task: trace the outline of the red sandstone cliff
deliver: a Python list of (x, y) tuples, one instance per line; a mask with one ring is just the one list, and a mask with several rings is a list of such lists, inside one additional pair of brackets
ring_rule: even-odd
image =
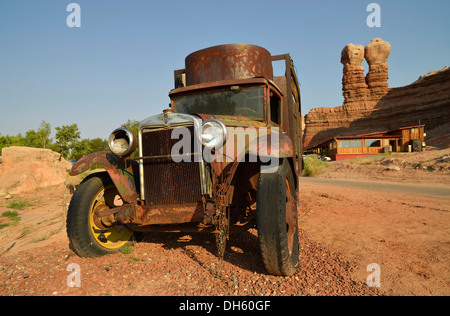
[[(344, 66), (343, 71), (343, 93), (345, 101), (343, 105), (335, 108), (317, 108), (310, 111), (305, 117), (304, 148), (312, 147), (336, 136), (345, 136), (391, 130), (402, 127), (417, 125), (419, 122), (426, 125), (427, 139), (428, 144), (444, 147), (450, 146), (450, 69), (446, 68), (441, 71), (436, 71), (422, 77), (417, 81), (405, 87), (393, 88), (388, 88), (388, 70), (387, 61), (390, 51), (390, 44), (380, 39), (374, 39), (365, 49), (360, 45), (349, 44), (343, 49), (341, 60)], [(368, 74), (364, 77), (364, 68), (360, 65), (365, 58), (369, 66)]]

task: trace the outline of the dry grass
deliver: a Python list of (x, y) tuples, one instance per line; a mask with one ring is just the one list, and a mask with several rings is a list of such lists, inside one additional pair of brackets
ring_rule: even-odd
[(316, 155), (309, 155), (303, 158), (304, 164), (303, 176), (315, 176), (324, 173), (327, 167), (328, 167), (328, 163), (319, 159), (318, 159)]

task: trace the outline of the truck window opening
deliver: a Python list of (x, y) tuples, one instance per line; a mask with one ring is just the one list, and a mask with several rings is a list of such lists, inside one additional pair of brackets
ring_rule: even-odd
[(281, 125), (281, 101), (277, 94), (271, 93), (270, 104), (270, 109), (271, 121), (279, 125)]

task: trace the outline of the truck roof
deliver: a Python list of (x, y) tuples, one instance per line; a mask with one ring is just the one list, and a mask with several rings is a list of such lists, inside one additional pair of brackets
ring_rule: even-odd
[(210, 90), (215, 88), (219, 88), (228, 86), (239, 85), (249, 85), (253, 84), (270, 85), (274, 87), (282, 96), (283, 94), (280, 88), (271, 80), (261, 77), (254, 77), (256, 78), (242, 79), (227, 80), (212, 82), (204, 83), (177, 88), (170, 90), (169, 96), (182, 93), (198, 91), (205, 90)]

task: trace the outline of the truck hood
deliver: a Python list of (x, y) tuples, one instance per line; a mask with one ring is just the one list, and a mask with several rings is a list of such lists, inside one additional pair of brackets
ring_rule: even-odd
[(227, 126), (245, 127), (248, 126), (259, 127), (263, 127), (267, 126), (267, 123), (263, 121), (259, 121), (254, 119), (249, 118), (240, 116), (224, 115), (216, 115), (206, 114), (196, 113), (197, 117), (198, 115), (202, 120), (206, 120), (213, 117), (221, 121)]

